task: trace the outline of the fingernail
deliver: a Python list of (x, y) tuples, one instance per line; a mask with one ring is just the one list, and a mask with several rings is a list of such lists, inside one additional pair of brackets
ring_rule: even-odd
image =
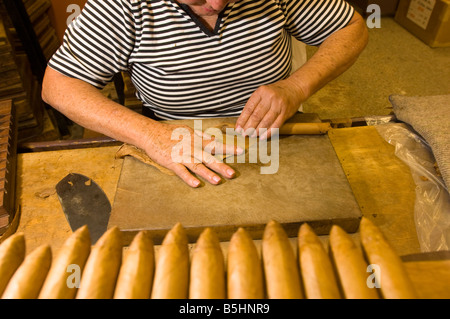
[(233, 170), (229, 169), (228, 168), (227, 173), (229, 176), (233, 176), (235, 173)]
[[(252, 128), (250, 128), (242, 132), (242, 135), (243, 137), (248, 136), (250, 137), (254, 132), (254, 129)], [(246, 134), (247, 133), (249, 134)]]
[(236, 133), (240, 134), (242, 131), (242, 127), (238, 125), (235, 130)]
[(253, 138), (257, 136), (257, 131), (255, 130), (251, 136), (251, 138)]
[(267, 139), (267, 135), (268, 135), (267, 131), (265, 132), (260, 136), (260, 140), (264, 140)]
[(194, 180), (193, 179), (192, 184), (194, 187), (198, 187), (200, 185), (200, 181), (196, 180)]
[(194, 130), (194, 133), (199, 136), (202, 137), (203, 137), (203, 132), (198, 130)]
[(213, 180), (216, 182), (220, 182), (221, 181), (220, 177), (216, 176), (213, 176)]

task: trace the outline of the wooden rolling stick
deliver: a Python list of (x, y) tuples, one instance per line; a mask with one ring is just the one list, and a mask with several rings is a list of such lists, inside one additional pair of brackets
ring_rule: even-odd
[(116, 285), (114, 296), (115, 299), (149, 299), (151, 292), (155, 265), (154, 250), (154, 245), (150, 233), (147, 231), (140, 231), (134, 238), (127, 251), (123, 259)]
[[(323, 122), (299, 123), (289, 123), (289, 122), (282, 125), (279, 129), (279, 135), (320, 135), (325, 134), (333, 128), (330, 123)], [(221, 130), (223, 134), (226, 134), (226, 130), (230, 129), (234, 130), (234, 124), (230, 123), (225, 123), (219, 126), (218, 126)]]
[(317, 123), (286, 123), (280, 128), (279, 133), (281, 135), (317, 135), (326, 134), (332, 128), (330, 123), (324, 123), (321, 122)]
[(298, 266), (295, 255), (288, 237), (280, 224), (275, 221), (270, 221), (266, 226), (263, 236), (262, 243), (262, 253), (268, 298), (275, 299), (298, 299), (303, 298), (301, 283)]
[(92, 249), (85, 265), (80, 284), (76, 297), (78, 299), (112, 299), (116, 282), (122, 258), (122, 238), (120, 230), (115, 226), (104, 233)]
[(220, 243), (216, 235), (210, 228), (206, 228), (201, 234), (193, 250), (191, 261), (189, 293), (189, 299), (224, 299), (226, 296), (224, 258), (220, 244)]
[(320, 240), (308, 224), (302, 224), (299, 230), (298, 239), (300, 269), (303, 281), (305, 293), (308, 299), (337, 299), (341, 298), (340, 292), (331, 262)]
[(363, 217), (360, 224), (360, 232), (363, 249), (368, 260), (372, 265), (376, 265), (380, 269), (379, 284), (382, 296), (386, 299), (416, 299), (418, 296), (410, 279), (407, 274), (402, 261), (387, 241), (379, 229), (367, 218)]
[(239, 228), (233, 235), (230, 241), (228, 249), (227, 272), (228, 299), (260, 299), (264, 298), (263, 278), (262, 267), (257, 249), (251, 238), (243, 228)]
[(50, 268), (52, 259), (51, 249), (49, 245), (42, 245), (26, 256), (23, 262), (11, 278), (2, 296), (3, 299), (36, 299), (38, 295)]
[(158, 257), (156, 263), (155, 275), (154, 280), (151, 297), (153, 299), (184, 299), (188, 298), (189, 280), (189, 258), (188, 241), (186, 233), (184, 229), (180, 223), (177, 223), (166, 235), (158, 252)]
[(91, 242), (87, 226), (83, 226), (78, 229), (68, 238), (60, 249), (58, 256), (54, 259), (47, 277), (43, 285), (39, 295), (39, 299), (71, 299), (75, 298), (77, 292), (76, 288), (68, 285), (67, 281), (70, 274), (68, 271), (69, 266), (76, 266), (82, 272), (91, 249)]
[(346, 232), (338, 226), (334, 225), (331, 229), (329, 241), (331, 257), (339, 278), (344, 297), (348, 299), (378, 299), (379, 295), (376, 288), (369, 288), (367, 281), (369, 274), (367, 270), (368, 265), (361, 252)]
[(25, 244), (25, 239), (23, 233), (16, 233), (7, 238), (0, 246), (0, 296), (2, 295), (8, 283), (15, 272), (19, 267), (23, 261), (25, 257), (25, 253), (26, 249)]

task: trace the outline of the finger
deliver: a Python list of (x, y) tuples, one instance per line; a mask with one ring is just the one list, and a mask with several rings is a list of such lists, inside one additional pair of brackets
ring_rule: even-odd
[(284, 120), (282, 115), (279, 115), (270, 128), (264, 133), (260, 136), (260, 140), (264, 140), (270, 138), (273, 134), (275, 131), (275, 129), (278, 129), (284, 124), (285, 120)]
[(246, 126), (249, 119), (257, 105), (259, 105), (259, 104), (261, 100), (261, 96), (255, 91), (250, 97), (244, 107), (243, 110), (240, 115), (236, 122), (235, 129), (238, 134), (244, 133), (243, 132), (243, 130)]
[(218, 159), (211, 155), (206, 153), (204, 156), (204, 161), (205, 165), (213, 171), (218, 173), (226, 178), (230, 179), (234, 177), (236, 173), (235, 172), (231, 167), (224, 163), (218, 160)]
[(226, 156), (233, 155), (240, 155), (244, 153), (244, 150), (240, 147), (236, 145), (234, 145), (234, 137), (233, 140), (233, 144), (229, 144), (223, 143), (218, 141), (214, 143), (214, 148), (213, 146), (212, 152), (207, 150), (205, 147), (205, 151), (209, 153), (209, 154), (220, 155), (228, 155)]
[(170, 169), (178, 176), (187, 184), (192, 187), (197, 188), (202, 183), (198, 179), (194, 177), (184, 165), (176, 163), (173, 163), (167, 167)]
[(266, 135), (266, 139), (269, 130), (270, 132), (270, 128), (274, 128), (276, 124), (275, 124), (277, 120), (280, 115), (280, 113), (276, 110), (271, 109), (266, 113), (265, 117), (261, 120), (259, 124), (256, 128), (256, 131), (260, 138), (264, 135)]
[(214, 184), (219, 184), (221, 181), (221, 177), (209, 169), (202, 163), (186, 163), (185, 166), (191, 171), (209, 182), (209, 183)]
[[(217, 173), (225, 177), (230, 179), (234, 177), (235, 175), (235, 171), (230, 167), (212, 155), (206, 152), (203, 152), (202, 162), (209, 168), (216, 173)], [(212, 180), (217, 181), (213, 176)], [(209, 175), (210, 180), (211, 179), (211, 175)]]
[(204, 132), (198, 131), (194, 131), (198, 136), (202, 136), (204, 138), (203, 143), (203, 147), (204, 151), (210, 154), (219, 155), (240, 155), (244, 153), (244, 150), (240, 147), (234, 144), (234, 137), (233, 140), (233, 144), (227, 144), (226, 141), (221, 140), (217, 140), (213, 137)]
[(268, 112), (269, 114), (270, 107), (271, 106), (265, 103), (259, 103), (253, 111), (247, 122), (244, 126), (243, 129), (245, 133), (244, 137), (246, 135), (247, 135), (251, 137), (256, 137), (257, 135), (257, 128), (265, 117)]

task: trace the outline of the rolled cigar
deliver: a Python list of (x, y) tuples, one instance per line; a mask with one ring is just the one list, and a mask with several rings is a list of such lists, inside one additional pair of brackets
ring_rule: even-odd
[(266, 226), (263, 236), (262, 243), (262, 253), (268, 298), (275, 299), (299, 299), (303, 297), (298, 266), (293, 249), (285, 232), (281, 225), (275, 221), (270, 221)]
[(369, 219), (362, 217), (360, 225), (360, 232), (363, 249), (369, 262), (373, 265), (377, 265), (380, 271), (378, 284), (380, 285), (382, 296), (386, 299), (416, 299), (418, 296), (400, 258), (395, 252), (377, 226), (375, 226)]
[(256, 246), (249, 235), (243, 228), (239, 228), (233, 235), (230, 241), (228, 249), (227, 272), (228, 278), (227, 276), (228, 298), (231, 299), (260, 299), (264, 298), (263, 276), (262, 267)]
[(331, 128), (330, 123), (324, 123), (321, 122), (317, 123), (286, 123), (280, 128), (279, 133), (281, 135), (317, 135), (326, 134)]
[(122, 247), (122, 238), (120, 230), (116, 227), (111, 228), (103, 234), (92, 249), (85, 265), (80, 284), (76, 297), (78, 299), (112, 299), (116, 282), (121, 262), (123, 245)]
[(28, 255), (12, 277), (7, 286), (2, 296), (3, 299), (36, 299), (47, 275), (51, 265), (52, 256), (50, 245), (44, 245), (37, 248)]
[(61, 248), (57, 257), (53, 262), (47, 277), (39, 294), (39, 299), (71, 299), (75, 298), (78, 289), (68, 284), (70, 273), (69, 266), (76, 266), (80, 272), (80, 276), (90, 252), (91, 246), (89, 231), (86, 225), (78, 229), (66, 240)]
[(331, 262), (320, 240), (308, 224), (302, 224), (299, 230), (298, 240), (299, 252), (299, 259), (301, 275), (303, 280), (306, 297), (309, 299), (337, 299), (341, 298), (338, 285), (335, 276)]
[(140, 231), (135, 237), (130, 245), (128, 250), (125, 255), (120, 270), (116, 286), (114, 296), (115, 299), (149, 299), (150, 297), (153, 279), (155, 265), (154, 264), (154, 245), (150, 233), (147, 231)]
[(15, 272), (19, 267), (25, 258), (25, 254), (26, 248), (24, 235), (21, 233), (16, 233), (7, 238), (0, 246), (0, 296), (2, 295), (8, 283)]
[[(310, 123), (284, 123), (279, 129), (279, 135), (318, 135), (325, 134), (332, 129), (331, 124), (323, 122), (312, 122)], [(225, 135), (227, 129), (234, 129), (234, 123), (225, 123), (218, 126)]]
[(367, 284), (367, 279), (369, 275), (367, 272), (368, 265), (361, 252), (349, 236), (343, 229), (336, 225), (331, 227), (330, 240), (329, 241), (331, 256), (337, 272), (343, 293), (345, 298), (350, 299), (378, 299), (379, 295), (376, 288), (370, 288)]
[(180, 223), (177, 223), (166, 235), (158, 252), (158, 257), (156, 263), (155, 276), (151, 296), (152, 299), (188, 299), (189, 271), (189, 259), (188, 240), (184, 229)]
[(225, 286), (225, 274), (224, 259), (220, 243), (215, 233), (210, 228), (206, 228), (200, 236), (192, 253), (189, 290), (189, 297), (192, 299), (223, 299), (226, 297)]

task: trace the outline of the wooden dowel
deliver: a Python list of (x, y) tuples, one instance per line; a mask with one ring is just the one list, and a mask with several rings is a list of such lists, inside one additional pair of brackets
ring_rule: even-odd
[(188, 299), (189, 271), (189, 258), (188, 241), (186, 233), (180, 222), (167, 233), (159, 250), (156, 265), (155, 274), (151, 297), (153, 299)]
[(339, 289), (331, 262), (321, 241), (308, 224), (302, 224), (299, 230), (298, 241), (300, 270), (303, 281), (305, 293), (308, 299), (337, 299), (341, 298)]
[(279, 130), (279, 135), (317, 135), (326, 134), (331, 128), (330, 123), (324, 123), (318, 122), (320, 123), (285, 123)]
[(61, 248), (57, 257), (53, 262), (47, 277), (40, 292), (39, 297), (41, 299), (71, 299), (75, 298), (77, 292), (77, 288), (67, 282), (71, 273), (71, 269), (68, 270), (69, 266), (75, 266), (74, 271), (80, 271), (80, 277), (91, 249), (91, 242), (87, 226), (83, 226), (75, 231), (65, 242)]
[(140, 231), (135, 237), (129, 247), (124, 257), (117, 281), (114, 296), (115, 299), (149, 299), (151, 294), (155, 264), (154, 251), (154, 245), (149, 231)]
[(13, 275), (19, 267), (23, 261), (25, 257), (25, 253), (26, 249), (25, 244), (25, 239), (23, 233), (16, 233), (7, 238), (0, 246), (0, 297), (3, 293), (8, 283)]
[(261, 263), (258, 252), (254, 243), (249, 235), (243, 228), (239, 228), (233, 235), (230, 241), (228, 249), (227, 272), (228, 299), (259, 299), (264, 298), (263, 276)]
[(262, 243), (262, 255), (264, 267), (265, 280), (267, 288), (267, 292), (268, 298), (279, 299), (298, 299), (303, 298), (301, 283), (298, 266), (293, 249), (287, 235), (281, 225), (275, 221), (270, 221), (266, 226), (263, 236)]
[(201, 234), (194, 248), (192, 253), (190, 275), (189, 294), (189, 298), (194, 299), (223, 299), (226, 297), (224, 259), (220, 243), (215, 233), (210, 228), (206, 228)]
[(106, 231), (91, 250), (91, 252), (87, 260), (81, 279), (80, 286), (76, 295), (76, 299), (112, 299), (122, 257), (122, 238), (120, 230), (116, 227), (113, 227)]
[(7, 286), (2, 296), (3, 299), (36, 299), (38, 295), (50, 268), (52, 259), (51, 249), (49, 245), (44, 245), (37, 248), (28, 255), (12, 277)]
[(380, 286), (382, 296), (386, 299), (412, 299), (419, 298), (400, 258), (395, 252), (377, 226), (376, 226), (368, 219), (363, 217), (360, 224), (360, 232), (363, 249), (370, 264), (375, 266), (380, 270), (378, 286)]
[[(313, 122), (309, 123), (286, 123), (282, 125), (279, 129), (279, 135), (320, 135), (325, 134), (332, 129), (331, 123), (326, 122)], [(227, 129), (234, 129), (234, 124), (230, 123), (225, 123), (219, 126), (223, 134), (226, 134)]]
[(367, 280), (370, 274), (367, 271), (368, 265), (361, 252), (346, 232), (338, 226), (334, 225), (330, 232), (329, 245), (331, 255), (336, 271), (338, 275), (340, 284), (345, 298), (350, 299), (378, 299), (379, 295), (376, 287), (369, 288), (367, 284)]

